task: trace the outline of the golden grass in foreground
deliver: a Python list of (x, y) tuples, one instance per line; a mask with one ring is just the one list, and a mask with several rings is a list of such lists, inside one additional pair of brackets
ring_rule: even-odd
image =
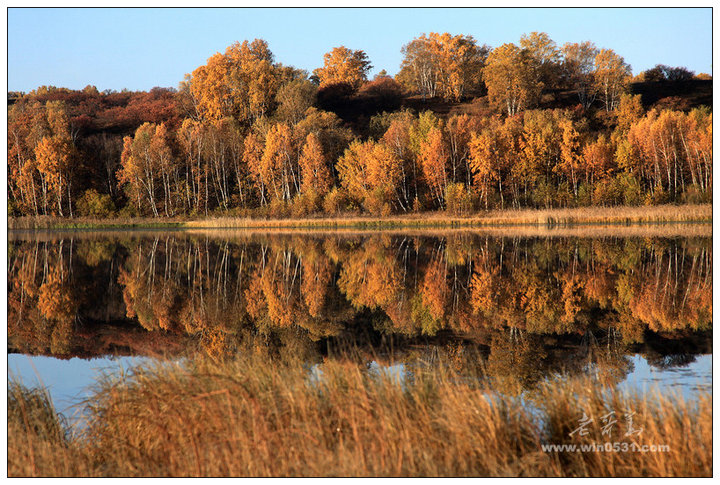
[[(547, 382), (527, 397), (537, 411), (533, 414), (515, 398), (492, 396), (447, 367), (415, 370), (404, 386), (391, 377), (369, 373), (363, 364), (326, 361), (320, 379), (310, 379), (306, 369), (250, 357), (230, 364), (194, 363), (185, 368), (174, 365), (159, 365), (143, 368), (122, 381), (101, 383), (91, 401), (91, 418), (85, 434), (65, 441), (55, 433), (48, 435), (36, 432), (35, 419), (16, 412), (9, 414), (8, 474), (12, 476), (85, 475), (126, 476), (712, 476), (712, 412), (710, 395), (704, 395), (696, 402), (658, 396), (642, 397), (605, 390), (591, 379)], [(587, 443), (625, 440), (643, 444), (668, 444), (670, 452), (640, 453), (546, 453), (541, 450), (542, 443)], [(619, 428), (611, 439), (602, 435), (600, 417), (614, 409), (620, 418), (626, 410), (635, 411), (634, 426), (645, 430), (638, 438), (623, 438)], [(595, 418), (586, 437), (569, 438), (583, 412)], [(27, 393), (13, 393), (10, 397), (27, 407)], [(27, 442), (35, 457), (28, 462)], [(46, 422), (41, 412), (36, 419)]]
[(8, 384), (8, 476), (22, 477), (37, 476), (87, 476), (91, 472), (86, 454), (66, 438), (64, 422), (56, 413), (47, 392), (42, 389), (28, 389), (11, 380)]
[(101, 219), (91, 218), (26, 217), (8, 218), (9, 229), (30, 229), (47, 228), (70, 229), (123, 228), (322, 228), (396, 228), (409, 227), (422, 228), (445, 227), (473, 227), (528, 224), (546, 226), (582, 224), (618, 224), (672, 222), (712, 222), (712, 204), (682, 205), (599, 207), (590, 207), (559, 209), (533, 209), (481, 211), (462, 216), (457, 216), (440, 211), (383, 217), (348, 215), (334, 217), (282, 218), (275, 219), (215, 216), (195, 218), (186, 217), (166, 218)]

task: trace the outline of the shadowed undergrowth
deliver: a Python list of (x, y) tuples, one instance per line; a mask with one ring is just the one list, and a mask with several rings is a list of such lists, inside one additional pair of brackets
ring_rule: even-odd
[[(390, 373), (370, 369), (364, 364), (346, 360), (328, 360), (312, 372), (298, 364), (281, 363), (250, 355), (230, 362), (195, 361), (184, 365), (159, 363), (138, 368), (120, 378), (106, 378), (98, 383), (88, 403), (88, 427), (73, 436), (65, 432), (45, 392), (25, 389), (11, 381), (8, 388), (8, 476), (555, 476), (712, 476), (712, 414), (710, 394), (701, 395), (695, 402), (676, 396), (622, 394), (591, 378), (547, 380), (521, 398), (496, 394), (479, 384), (477, 376), (460, 373), (448, 362), (410, 367), (403, 380)], [(604, 443), (608, 441), (670, 446), (667, 452), (570, 453), (544, 452), (540, 446), (550, 443)], [(601, 416), (615, 410), (619, 422), (612, 438), (603, 435)], [(634, 411), (633, 427), (644, 430), (639, 436), (623, 437), (621, 415)], [(586, 436), (570, 435), (584, 413), (593, 419)]]

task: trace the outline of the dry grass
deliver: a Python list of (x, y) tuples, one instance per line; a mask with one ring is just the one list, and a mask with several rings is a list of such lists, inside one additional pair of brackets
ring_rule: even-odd
[(195, 219), (179, 218), (95, 219), (87, 218), (66, 219), (49, 217), (31, 217), (9, 218), (7, 226), (11, 229), (31, 229), (46, 228), (69, 229), (120, 228), (267, 228), (318, 228), (322, 229), (343, 228), (434, 228), (500, 226), (515, 225), (563, 226), (581, 224), (622, 224), (688, 222), (712, 222), (712, 204), (695, 205), (673, 205), (626, 207), (591, 207), (564, 209), (538, 210), (534, 209), (481, 211), (467, 216), (455, 216), (440, 212), (435, 212), (384, 217), (360, 216), (323, 217), (299, 219), (290, 218), (282, 219), (237, 218), (229, 217), (208, 217)]
[(359, 229), (353, 228), (322, 229), (290, 228), (246, 229), (241, 228), (189, 229), (182, 231), (190, 235), (206, 237), (212, 239), (235, 240), (241, 241), (250, 240), (256, 237), (279, 236), (305, 236), (309, 237), (326, 236), (342, 236), (346, 237), (382, 235), (409, 236), (448, 237), (459, 235), (466, 235), (500, 237), (541, 237), (545, 238), (562, 237), (596, 238), (611, 237), (640, 237), (644, 238), (663, 237), (712, 237), (712, 225), (699, 223), (658, 223), (652, 224), (618, 225), (588, 225), (552, 227), (544, 226), (527, 226), (449, 227), (436, 229), (422, 228)]
[[(36, 435), (17, 412), (9, 416), (9, 476), (82, 475), (125, 476), (712, 476), (712, 408), (709, 394), (692, 403), (676, 398), (625, 395), (603, 388), (588, 378), (570, 382), (545, 382), (522, 403), (517, 398), (496, 396), (446, 365), (415, 369), (403, 384), (388, 375), (369, 372), (365, 365), (344, 361), (326, 361), (320, 377), (313, 380), (302, 366), (274, 363), (255, 356), (228, 363), (196, 362), (184, 367), (161, 363), (140, 370), (117, 382), (101, 382), (91, 400), (91, 417), (87, 431), (64, 446), (58, 437), (46, 442), (57, 446), (34, 447), (34, 466), (26, 465), (27, 453), (17, 443)], [(612, 440), (670, 445), (670, 452), (551, 453), (540, 450), (543, 443), (605, 442), (609, 439), (601, 434), (599, 418), (610, 410), (635, 412), (634, 427), (645, 429), (639, 437), (623, 438), (620, 429)], [(583, 412), (595, 418), (587, 436), (577, 439), (568, 436)]]
[(55, 477), (68, 476), (89, 476), (93, 473), (85, 454), (70, 442), (66, 434), (67, 428), (63, 420), (55, 411), (47, 391), (43, 389), (27, 389), (13, 380), (8, 382), (8, 419), (7, 436), (8, 476), (21, 477), (51, 476)]
[(712, 207), (709, 203), (702, 205), (673, 205), (630, 207), (594, 207), (542, 210), (530, 209), (480, 212), (466, 216), (454, 216), (439, 212), (392, 216), (379, 218), (370, 216), (360, 217), (289, 219), (211, 218), (190, 221), (183, 223), (183, 227), (201, 228), (294, 228), (329, 228), (352, 227), (358, 228), (441, 227), (477, 227), (499, 225), (524, 225), (559, 226), (579, 224), (615, 224), (689, 222), (712, 222)]

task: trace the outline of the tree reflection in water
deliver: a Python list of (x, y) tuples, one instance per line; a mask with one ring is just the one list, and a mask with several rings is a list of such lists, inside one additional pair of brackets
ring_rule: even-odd
[(81, 235), (18, 238), (9, 245), (8, 351), (62, 357), (107, 355), (206, 355), (221, 359), (239, 352), (264, 352), (281, 359), (288, 355), (313, 363), (329, 357), (344, 359), (342, 349), (351, 346), (353, 355), (367, 355), (369, 361), (408, 362), (441, 353), (461, 369), (479, 369), (504, 391), (520, 391), (555, 371), (599, 373), (619, 382), (631, 371), (631, 353), (642, 353), (652, 365), (664, 368), (689, 364), (697, 353), (711, 352), (712, 308), (712, 238), (570, 237), (497, 237), (468, 233), (437, 236), (407, 235), (250, 234), (227, 237), (160, 232), (147, 234)]

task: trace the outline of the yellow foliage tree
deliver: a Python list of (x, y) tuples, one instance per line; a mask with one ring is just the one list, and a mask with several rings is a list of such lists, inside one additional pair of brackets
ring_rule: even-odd
[(631, 69), (621, 56), (617, 55), (612, 49), (601, 49), (595, 58), (595, 70), (594, 75), (595, 89), (601, 94), (606, 111), (611, 111), (615, 109), (619, 103), (620, 97), (626, 88), (631, 76)]
[(265, 40), (256, 39), (251, 42), (245, 41), (241, 44), (236, 42), (227, 48), (224, 54), (217, 53), (207, 60), (206, 64), (197, 68), (191, 75), (189, 91), (196, 103), (197, 111), (202, 118), (218, 120), (228, 116), (234, 117), (241, 122), (250, 121), (267, 113), (275, 99), (278, 88), (278, 74), (273, 64), (273, 56)]
[(299, 162), (301, 173), (302, 184), (301, 188), (304, 193), (312, 191), (323, 197), (329, 190), (332, 182), (330, 173), (322, 147), (316, 135), (312, 133), (307, 135), (305, 144), (303, 147)]
[(349, 193), (359, 197), (366, 209), (372, 212), (390, 212), (390, 204), (401, 176), (401, 161), (393, 151), (385, 145), (371, 140), (365, 142), (355, 141), (348, 148), (338, 162), (337, 168), (341, 183)]
[(367, 73), (372, 67), (366, 53), (361, 50), (353, 50), (349, 49), (344, 46), (334, 48), (324, 55), (324, 66), (315, 70), (314, 73), (317, 77), (321, 88), (332, 84), (347, 83), (357, 90), (367, 79)]
[(535, 80), (531, 59), (526, 51), (511, 43), (507, 43), (493, 50), (488, 57), (484, 71), (484, 78), (490, 102), (497, 108), (504, 111), (511, 116), (534, 104), (539, 98), (541, 87)]

